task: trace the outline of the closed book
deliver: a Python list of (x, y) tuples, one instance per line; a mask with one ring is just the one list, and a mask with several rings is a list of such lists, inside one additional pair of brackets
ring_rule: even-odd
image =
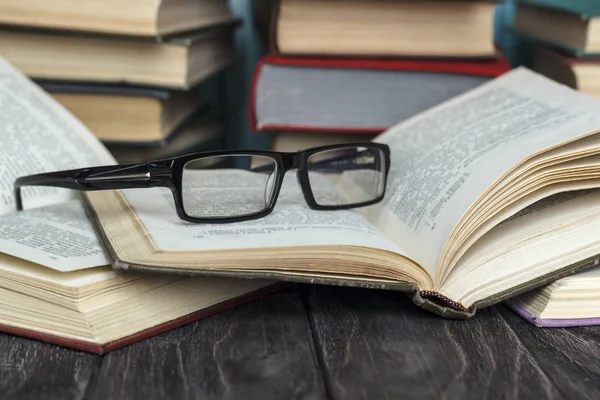
[(473, 61), (405, 59), (395, 60), (313, 58), (296, 58), (268, 56), (260, 61), (255, 70), (250, 102), (250, 117), (253, 128), (258, 131), (268, 130), (324, 131), (379, 133), (399, 122), (468, 90), (472, 89), (509, 70), (509, 65), (503, 57), (487, 60)]
[(594, 0), (516, 0), (516, 3), (523, 4), (527, 4), (538, 7), (549, 8), (566, 12), (572, 14), (578, 15), (582, 17), (589, 17), (600, 16), (600, 4)]
[(536, 71), (556, 81), (595, 97), (600, 97), (600, 82), (597, 77), (600, 77), (600, 57), (596, 56), (578, 57), (560, 50), (545, 46), (538, 46), (531, 51), (531, 68)]
[(0, 23), (35, 28), (48, 28), (52, 29), (152, 37), (170, 35), (186, 31), (200, 29), (228, 22), (233, 18), (231, 10), (227, 2), (222, 0), (140, 0), (128, 2), (122, 2), (118, 0), (98, 0), (81, 2), (69, 0), (54, 0), (50, 2), (43, 0), (3, 0), (0, 4)]
[(392, 0), (273, 0), (270, 35), (270, 43), (272, 52), (287, 56), (334, 57), (351, 57), (355, 58), (370, 57), (470, 57), (495, 57), (494, 30), (495, 1), (448, 1), (424, 0), (420, 1)]
[(143, 162), (180, 156), (189, 153), (201, 152), (220, 149), (224, 147), (226, 135), (226, 122), (221, 118), (219, 118), (213, 113), (208, 112), (204, 115), (201, 114), (187, 121), (175, 131), (164, 141), (141, 145), (129, 143), (109, 143), (105, 144), (107, 148), (119, 163), (132, 163)]
[(234, 57), (233, 36), (237, 22), (233, 21), (227, 24), (194, 31), (189, 31), (166, 37), (147, 37), (51, 30), (4, 26), (0, 28), (0, 54), (27, 75), (35, 79), (87, 83), (121, 84), (158, 87), (187, 90), (193, 87), (230, 64)]
[(208, 110), (207, 101), (197, 87), (185, 91), (166, 88), (108, 84), (100, 84), (38, 80), (38, 84), (93, 132), (95, 136), (105, 144), (115, 145), (164, 146), (172, 135), (192, 118)]
[(600, 5), (596, 2), (580, 0), (572, 2), (551, 0), (522, 0), (517, 3), (514, 19), (514, 29), (518, 33), (532, 39), (540, 45), (551, 46), (570, 53), (579, 57), (596, 56), (600, 53)]
[(507, 301), (508, 306), (529, 322), (538, 327), (566, 327), (596, 325), (600, 325), (600, 294), (598, 289), (600, 285), (600, 262), (595, 260), (592, 267), (576, 274), (558, 280), (550, 284), (525, 293)]

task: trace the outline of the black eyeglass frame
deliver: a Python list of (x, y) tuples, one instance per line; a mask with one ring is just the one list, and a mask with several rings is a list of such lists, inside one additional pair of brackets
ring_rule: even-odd
[[(275, 206), (286, 174), (289, 170), (297, 169), (297, 180), (301, 188), (307, 205), (313, 210), (341, 210), (368, 206), (380, 202), (385, 196), (390, 165), (390, 150), (388, 145), (374, 142), (355, 142), (314, 147), (298, 152), (283, 152), (264, 150), (223, 150), (188, 154), (172, 158), (140, 163), (99, 166), (37, 174), (19, 177), (15, 180), (14, 187), (17, 211), (23, 209), (21, 189), (26, 186), (49, 186), (84, 191), (112, 190), (163, 187), (170, 189), (174, 197), (176, 212), (179, 218), (187, 222), (200, 223), (231, 223), (261, 218), (270, 214)], [(221, 156), (262, 156), (274, 159), (276, 166), (273, 193), (264, 209), (258, 212), (238, 216), (198, 218), (189, 216), (185, 211), (182, 193), (183, 170), (187, 163), (201, 159)], [(383, 189), (381, 195), (376, 198), (359, 203), (340, 205), (322, 205), (317, 203), (310, 185), (308, 159), (319, 152), (356, 147), (379, 150), (383, 154), (385, 165), (382, 169), (383, 177)]]

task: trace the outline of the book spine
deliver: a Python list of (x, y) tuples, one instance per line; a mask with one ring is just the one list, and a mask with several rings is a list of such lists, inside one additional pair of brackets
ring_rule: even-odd
[(438, 301), (442, 301), (446, 305), (457, 311), (468, 313), (470, 311), (461, 304), (437, 292), (433, 291), (422, 291), (418, 294), (424, 299), (434, 299)]
[(249, 103), (248, 112), (249, 122), (251, 129), (255, 132), (259, 132), (258, 123), (256, 113), (256, 95), (258, 80), (264, 64), (266, 61), (265, 57), (258, 60), (258, 61), (254, 69), (253, 75), (250, 84)]
[(273, 54), (280, 54), (279, 48), (278, 33), (278, 27), (279, 23), (280, 15), (281, 0), (271, 0), (270, 2), (266, 2), (267, 6), (271, 6), (271, 12), (269, 24), (268, 41), (269, 52)]

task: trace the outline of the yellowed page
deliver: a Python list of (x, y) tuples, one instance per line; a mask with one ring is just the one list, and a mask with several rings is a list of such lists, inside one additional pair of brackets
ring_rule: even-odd
[[(597, 206), (600, 202), (600, 190), (592, 189), (582, 190), (552, 194), (547, 194), (546, 197), (530, 205), (517, 214), (499, 223), (479, 240), (473, 244), (461, 259), (462, 267), (452, 275), (448, 283), (459, 282), (475, 268), (516, 248), (535, 237), (559, 231), (564, 227), (578, 223), (587, 218), (599, 218), (595, 215), (600, 212)], [(519, 267), (519, 265), (507, 265), (506, 268)]]
[(490, 202), (486, 211), (470, 218), (471, 231), (459, 244), (455, 239), (452, 244), (452, 258), (448, 257), (447, 268), (443, 271), (443, 275), (438, 277), (439, 284), (443, 284), (444, 279), (453, 272), (453, 267), (463, 268), (462, 263), (459, 259), (477, 239), (507, 218), (533, 203), (556, 193), (585, 189), (596, 187), (600, 187), (600, 154), (567, 161), (542, 168), (519, 185), (513, 185), (507, 188), (503, 196), (494, 203)]
[(597, 207), (599, 197), (598, 190), (584, 196), (563, 199), (555, 198), (536, 204), (514, 218), (496, 227), (476, 243), (463, 258), (465, 266), (452, 275), (439, 291), (445, 295), (450, 296), (468, 307), (481, 298), (487, 298), (510, 289), (534, 276), (551, 273), (579, 261), (593, 257), (600, 253), (600, 237), (596, 234), (600, 229), (600, 212)]

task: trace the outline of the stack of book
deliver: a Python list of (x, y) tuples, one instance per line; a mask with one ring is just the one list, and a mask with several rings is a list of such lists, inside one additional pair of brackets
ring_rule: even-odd
[(236, 23), (226, 0), (141, 0), (134, 3), (105, 0), (92, 2), (52, 1), (35, 0), (27, 1), (8, 0), (0, 2), (0, 54), (45, 89), (93, 132), (109, 149), (119, 162), (134, 162), (177, 155), (188, 151), (221, 147), (224, 139), (224, 121), (214, 103), (214, 81), (233, 59), (233, 35)]
[(514, 30), (530, 43), (531, 53), (529, 64), (530, 68), (552, 79), (593, 96), (600, 96), (600, 2), (584, 0), (518, 0), (514, 18)]
[[(495, 2), (482, 1), (332, 0), (276, 0), (268, 2), (270, 16), (268, 34), (270, 52), (257, 65), (251, 98), (250, 119), (254, 131), (271, 131), (275, 133), (272, 148), (282, 150), (293, 150), (311, 145), (370, 138), (397, 123), (481, 84), (509, 70), (509, 63), (494, 43)], [(259, 16), (265, 20), (264, 12)]]

